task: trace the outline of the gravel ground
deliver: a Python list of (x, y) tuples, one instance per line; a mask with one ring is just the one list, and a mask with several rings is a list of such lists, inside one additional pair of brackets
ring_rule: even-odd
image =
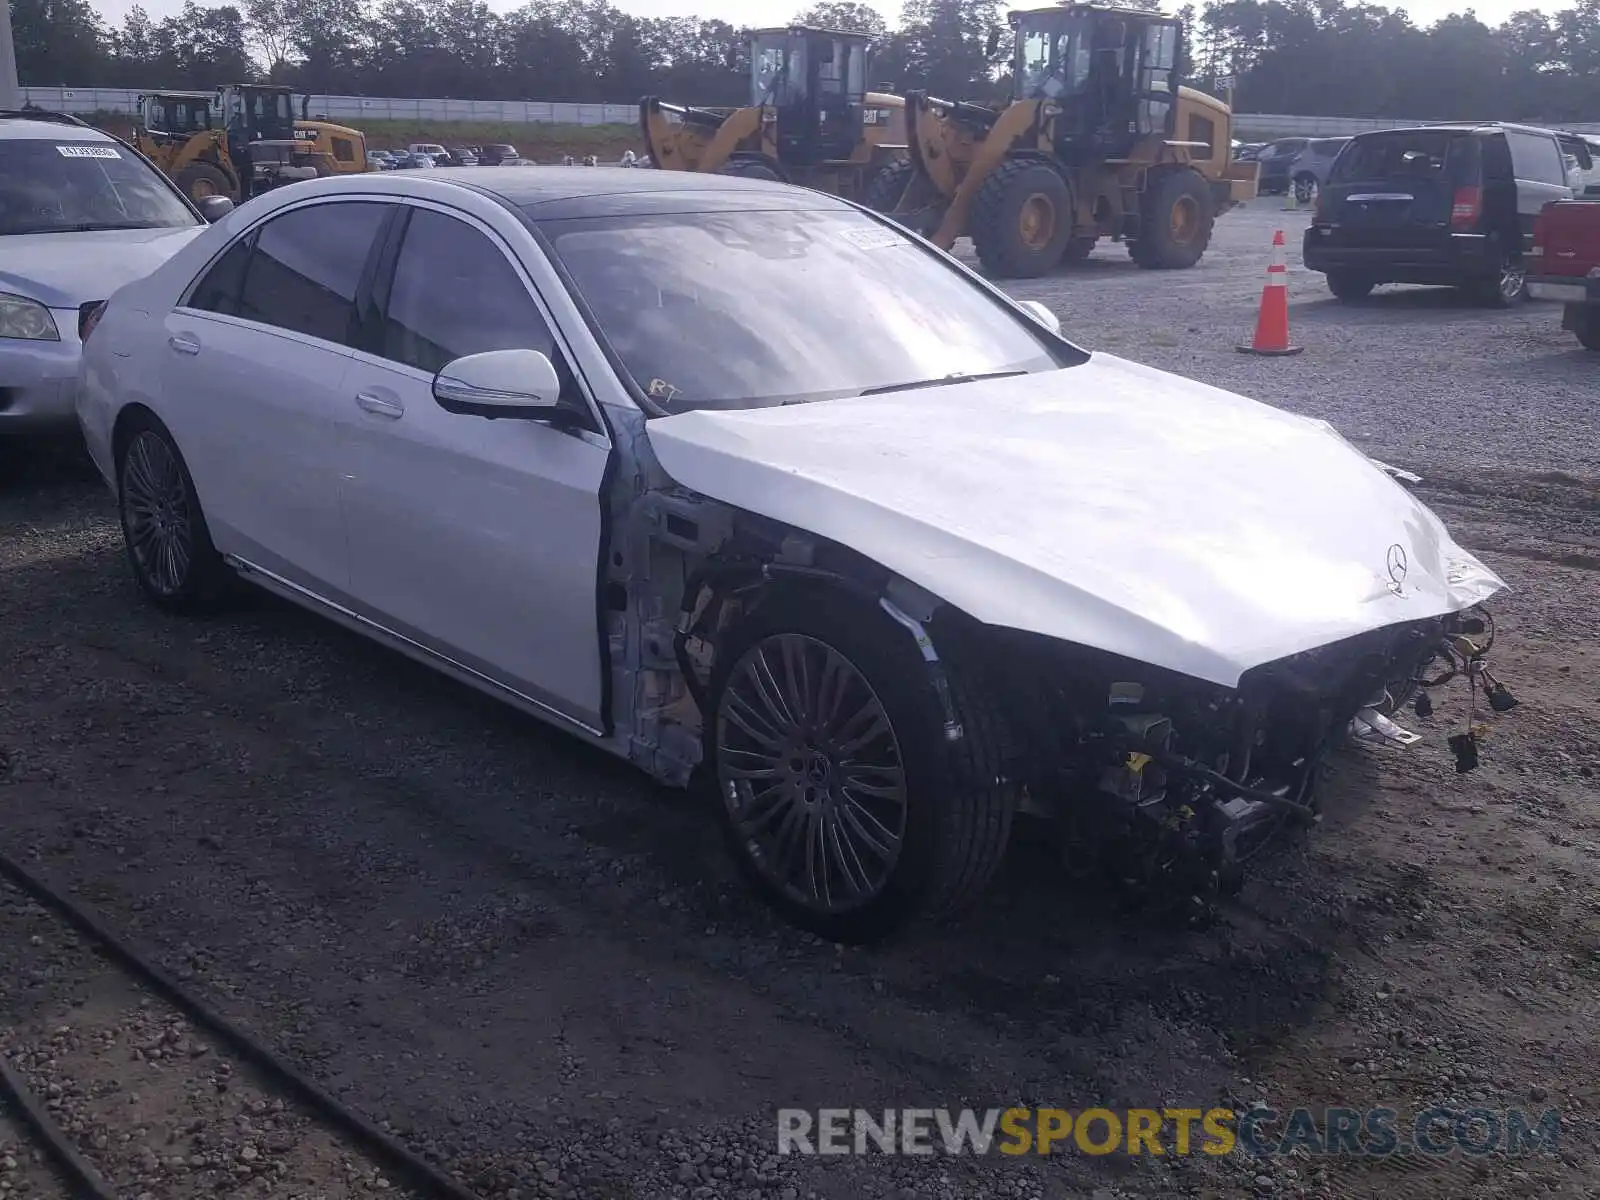
[[(626, 769), (397, 657), (264, 597), (205, 624), (166, 619), (139, 602), (124, 567), (112, 508), (96, 482), (44, 466), (0, 488), (0, 848), (35, 865), (329, 1089), (492, 1197), (991, 1198), (1263, 1195), (1469, 1197), (1594, 1195), (1600, 917), (1588, 879), (1600, 835), (1592, 805), (1600, 762), (1600, 648), (1592, 634), (1600, 535), (1594, 369), (1546, 305), (1488, 314), (1427, 290), (1386, 289), (1361, 306), (1338, 306), (1296, 265), (1303, 216), (1264, 202), (1220, 220), (1212, 252), (1190, 273), (1140, 273), (1111, 245), (1073, 274), (1014, 288), (1053, 305), (1079, 341), (1328, 419), (1369, 451), (1426, 475), (1425, 498), (1508, 579), (1496, 666), (1523, 704), (1495, 722), (1480, 772), (1457, 776), (1443, 742), (1467, 717), (1464, 694), (1447, 690), (1410, 751), (1354, 750), (1335, 765), (1323, 828), (1264, 857), (1228, 919), (1203, 932), (1171, 929), (1067, 883), (1045, 850), (1023, 838), (988, 904), (964, 923), (872, 952), (837, 949), (780, 926), (747, 898), (697, 801), (656, 790)], [(1212, 1160), (1136, 1157), (799, 1159), (774, 1155), (777, 1106), (1248, 1105), (1388, 1105), (1408, 1116), (1445, 1101), (1563, 1111), (1560, 1154), (1530, 1158)], [(0, 896), (0, 954), (18, 961), (0, 995), (4, 1051), (44, 1086), (58, 1082), (96, 1163), (122, 1181), (147, 1159), (199, 1154), (229, 1187), (252, 1103), (274, 1099), (245, 1083), (218, 1093), (215, 1052), (155, 1065), (129, 1057), (171, 1027), (58, 931), (20, 935), (42, 915)], [(284, 1176), (249, 1171), (259, 1194), (373, 1194), (335, 1145), (286, 1113)], [(1244, 357), (1274, 227), (1290, 236), (1293, 359)], [(190, 1168), (161, 1176), (155, 1197), (199, 1194)], [(111, 1081), (152, 1107), (119, 1114)]]

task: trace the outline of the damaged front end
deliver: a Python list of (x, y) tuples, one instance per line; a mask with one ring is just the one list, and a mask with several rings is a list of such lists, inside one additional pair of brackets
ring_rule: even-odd
[[(1423, 714), (1432, 710), (1425, 691), (1462, 675), (1500, 712), (1516, 702), (1487, 668), (1488, 615), (1471, 610), (1380, 629), (1256, 667), (1233, 690), (1060, 642), (947, 617), (930, 631), (951, 669), (981, 683), (984, 696), (1008, 727), (1009, 772), (1022, 784), (1025, 808), (1059, 824), (1067, 864), (1084, 872), (1109, 871), (1115, 882), (1141, 897), (1176, 901), (1202, 916), (1214, 901), (1238, 890), (1242, 866), (1278, 831), (1319, 821), (1319, 786), (1328, 754), (1354, 737), (1405, 746), (1419, 739), (1395, 719), (1412, 700)], [(1461, 771), (1477, 764), (1474, 730), (1450, 740)]]

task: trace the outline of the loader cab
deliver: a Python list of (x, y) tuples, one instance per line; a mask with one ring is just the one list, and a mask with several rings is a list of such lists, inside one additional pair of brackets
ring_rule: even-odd
[(1085, 5), (1069, 5), (1011, 14), (1015, 40), (1013, 101), (1042, 100), (1060, 107), (1055, 127), (1058, 153), (1067, 161), (1089, 158), (1116, 158), (1128, 155), (1146, 138), (1172, 136), (1183, 67), (1182, 21), (1156, 12)]
[(751, 43), (752, 105), (769, 110), (776, 125), (776, 151), (781, 161), (806, 166), (849, 158), (863, 136), (866, 83), (873, 39), (863, 34), (793, 26), (755, 31)]
[(207, 93), (153, 93), (139, 96), (138, 103), (141, 124), (144, 130), (159, 142), (185, 140), (196, 133), (212, 129), (212, 96)]
[(286, 88), (240, 85), (230, 85), (219, 90), (217, 98), (231, 141), (253, 142), (258, 141), (293, 141), (295, 137), (295, 122), (291, 90)]

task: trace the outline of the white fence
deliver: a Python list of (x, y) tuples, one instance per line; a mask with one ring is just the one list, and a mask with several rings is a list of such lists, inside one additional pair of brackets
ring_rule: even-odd
[[(309, 98), (309, 115), (356, 126), (372, 121), (504, 123), (512, 124), (555, 123), (582, 125), (619, 124), (635, 125), (639, 118), (637, 105), (518, 101), (487, 101), (314, 95)], [(72, 113), (112, 112), (134, 113), (138, 90), (46, 87), (22, 88), (24, 102), (51, 110)]]
[[(639, 116), (635, 105), (520, 101), (488, 101), (311, 95), (309, 114), (359, 127), (365, 121), (508, 123), (559, 123), (581, 125), (618, 124), (634, 125)], [(1341, 136), (1377, 129), (1423, 123), (1403, 119), (1326, 117), (1240, 113), (1234, 117), (1234, 135), (1242, 140), (1294, 136)], [(48, 109), (75, 113), (106, 112), (133, 113), (138, 91), (119, 89), (24, 87), (24, 102)], [(1561, 126), (1576, 132), (1600, 134), (1600, 123), (1568, 124)]]

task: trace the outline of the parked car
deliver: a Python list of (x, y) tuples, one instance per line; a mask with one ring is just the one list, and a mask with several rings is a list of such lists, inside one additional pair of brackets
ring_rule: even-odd
[(447, 156), (446, 163), (440, 165), (461, 166), (468, 166), (477, 165), (478, 160), (475, 153), (470, 149), (462, 147), (448, 149), (446, 152)]
[(881, 216), (815, 190), (723, 175), (553, 167), (527, 171), (324, 179), (259, 198), (109, 302), (87, 344), (79, 411), (89, 448), (120, 506), (132, 575), (154, 604), (183, 613), (211, 607), (242, 577), (630, 760), (673, 786), (705, 770), (733, 851), (761, 894), (791, 919), (834, 940), (869, 940), (913, 916), (970, 903), (1000, 863), (1018, 811), (1075, 813), (1120, 846), (1160, 845), (1161, 868), (1212, 881), (1287, 819), (1306, 819), (1323, 757), (1346, 722), (1382, 729), (1469, 610), (1504, 587), (1408, 490), (1323, 423), (1071, 343), (1042, 303), (1018, 301)]
[(437, 163), (448, 159), (448, 153), (442, 145), (430, 143), (415, 143), (408, 147), (409, 154), (426, 156)]
[(369, 164), (373, 170), (393, 170), (396, 166), (396, 157), (392, 151), (378, 149), (380, 150), (368, 150), (367, 157)]
[(1326, 183), (1329, 171), (1337, 155), (1349, 141), (1349, 137), (1311, 139), (1304, 149), (1289, 164), (1289, 174), (1297, 203), (1310, 203)]
[(1233, 158), (1238, 161), (1255, 161), (1265, 144), (1261, 143), (1241, 143), (1234, 147)]
[(1563, 304), (1562, 328), (1573, 333), (1584, 349), (1600, 352), (1600, 199), (1561, 200), (1546, 206), (1536, 221), (1528, 284), (1531, 296)]
[(520, 156), (516, 148), (509, 144), (489, 144), (484, 146), (478, 156), (479, 163), (486, 166), (503, 165), (514, 165), (520, 160)]
[(1547, 129), (1507, 124), (1446, 124), (1357, 134), (1334, 163), (1303, 243), (1305, 267), (1325, 274), (1329, 289), (1342, 300), (1357, 299), (1384, 282), (1444, 285), (1465, 289), (1485, 304), (1504, 308), (1526, 297), (1526, 261), (1536, 217), (1547, 203), (1572, 196), (1557, 134)]
[(435, 161), (432, 156), (424, 153), (408, 151), (400, 155), (396, 163), (396, 169), (408, 170), (419, 169), (431, 169), (435, 167)]
[(130, 145), (69, 115), (38, 111), (0, 113), (0, 436), (18, 433), (74, 433), (78, 427), (74, 409), (82, 333), (97, 305), (126, 283), (158, 266), (233, 205), (222, 196), (208, 199), (204, 217), (164, 175)]
[(1258, 193), (1265, 195), (1281, 194), (1287, 192), (1290, 186), (1289, 168), (1297, 156), (1304, 150), (1310, 139), (1303, 137), (1293, 137), (1274, 140), (1257, 151), (1256, 160), (1260, 165), (1258, 180)]

